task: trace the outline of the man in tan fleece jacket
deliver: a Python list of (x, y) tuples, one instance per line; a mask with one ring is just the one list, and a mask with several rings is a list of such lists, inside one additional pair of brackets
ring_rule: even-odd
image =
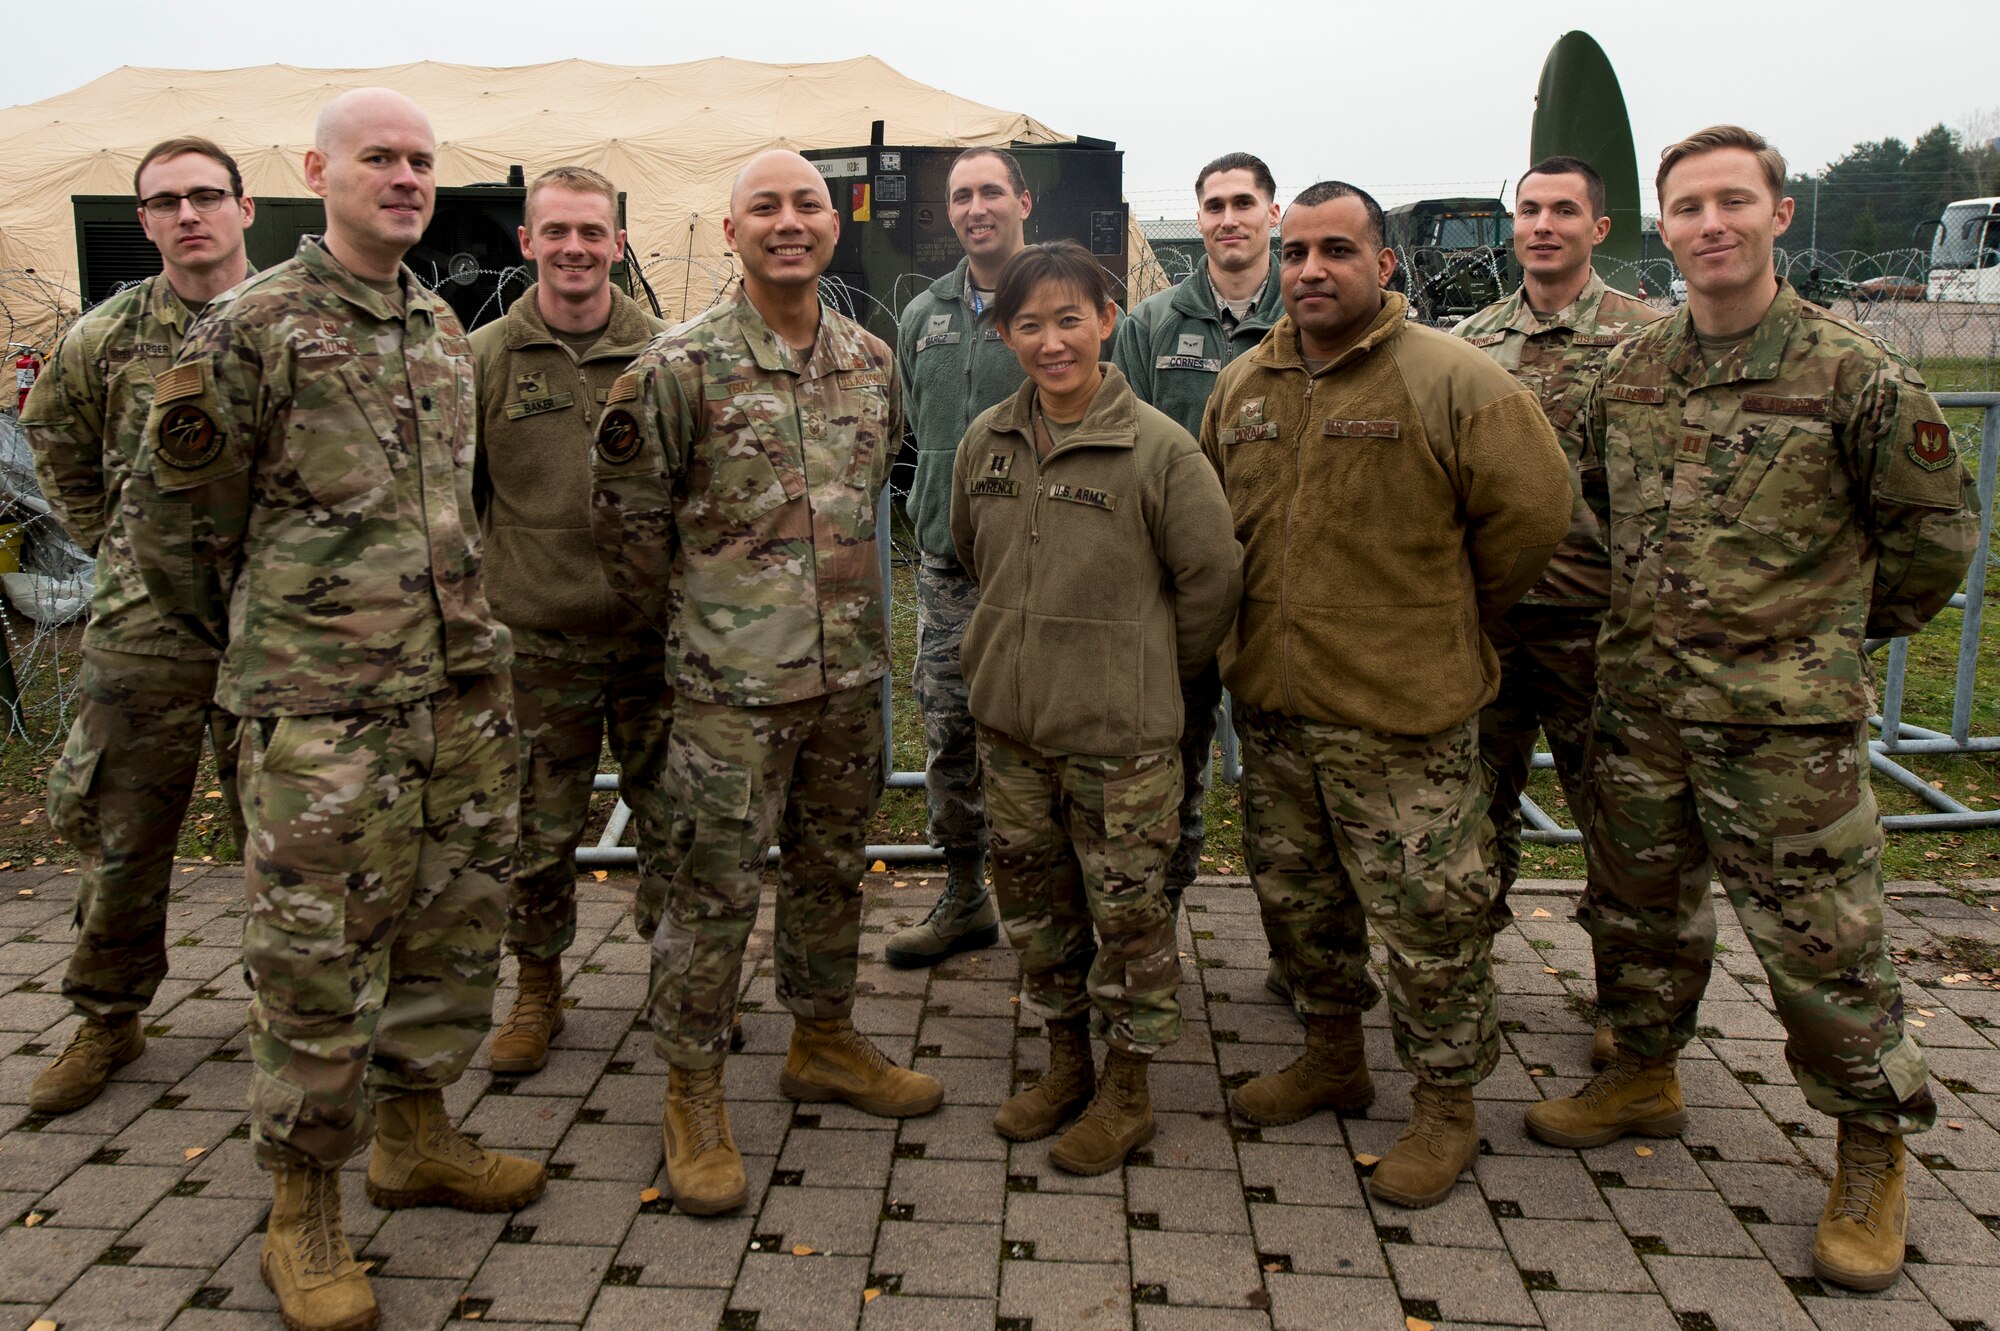
[(1404, 297), (1382, 290), (1395, 266), (1375, 200), (1343, 182), (1320, 182), (1297, 196), (1281, 221), (1280, 279), (1287, 316), (1250, 352), (1222, 371), (1203, 420), (1202, 446), (1222, 478), (1245, 554), (1243, 604), (1220, 655), (1244, 752), (1245, 848), (1267, 932), (1307, 1029), (1305, 1052), (1286, 1069), (1251, 1080), (1231, 1096), (1235, 1110), (1257, 1124), (1291, 1123), (1320, 1108), (1361, 1109), (1374, 1095), (1363, 1058), (1360, 1015), (1380, 997), (1367, 975), (1367, 918), (1389, 951), (1388, 986), (1398, 1057), (1417, 1079), (1411, 1123), (1369, 1180), (1376, 1197), (1414, 1207), (1441, 1202), (1479, 1150), (1471, 1090), (1496, 1064), (1498, 1045), (1486, 918), (1495, 894), (1486, 780), (1477, 759), (1477, 713), (1497, 692), (1498, 660), (1482, 629), (1531, 586), (1568, 527), (1572, 492), (1567, 461), (1535, 398), (1472, 346), (1407, 320)]

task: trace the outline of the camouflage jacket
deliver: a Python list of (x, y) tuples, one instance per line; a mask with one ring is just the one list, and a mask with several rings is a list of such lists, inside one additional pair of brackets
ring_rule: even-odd
[(1914, 633), (1942, 608), (1959, 585), (1980, 535), (1976, 496), (1939, 409), (1917, 373), (1863, 329), (1805, 302), (1786, 284), (1749, 340), (1709, 366), (1686, 310), (1646, 328), (1613, 350), (1574, 426), (1585, 494), (1610, 534), (1613, 587), (1598, 650), (1598, 687), (1681, 719), (1722, 723), (1798, 724), (1858, 722), (1873, 708), (1863, 639)]
[(83, 315), (64, 336), (46, 372), (36, 381), (21, 418), (34, 452), (38, 480), (58, 519), (76, 542), (96, 555), (95, 582), (84, 646), (187, 660), (215, 660), (218, 651), (161, 616), (149, 601), (121, 511), (120, 497), (140, 448), (156, 377), (171, 368), (192, 318), (163, 275), (155, 275), (110, 298)]
[(452, 677), (493, 673), (509, 664), (509, 638), (486, 604), (472, 501), (474, 387), (469, 344), (452, 309), (403, 267), (404, 313), (341, 266), (313, 236), (290, 259), (240, 286), (193, 327), (174, 368), (159, 378), (131, 488), (146, 490), (126, 511), (133, 518), (134, 548), (157, 608), (223, 649), (216, 700), (241, 716), (303, 715), (390, 707), (426, 697)]
[(1120, 324), (1111, 357), (1142, 400), (1164, 412), (1192, 435), (1199, 435), (1205, 405), (1221, 370), (1237, 357), (1254, 348), (1284, 313), (1276, 262), (1272, 264), (1256, 307), (1231, 333), (1225, 329), (1205, 261), (1187, 279), (1140, 302)]
[(614, 288), (611, 319), (602, 337), (579, 357), (550, 331), (539, 312), (536, 287), (530, 287), (505, 314), (471, 334), (479, 401), (475, 497), (485, 548), (486, 589), (495, 614), (509, 626), (517, 652), (574, 662), (602, 661), (641, 653), (658, 660), (661, 645), (653, 629), (634, 621), (626, 604), (611, 591), (598, 564), (590, 523), (590, 451), (605, 400), (615, 379), (666, 325)]
[(906, 306), (899, 317), (896, 360), (915, 439), (915, 474), (905, 505), (920, 551), (934, 560), (956, 561), (950, 528), (951, 476), (958, 445), (977, 415), (1013, 394), (1026, 377), (1013, 353), (1001, 340), (989, 307), (974, 312), (968, 285), (969, 259), (961, 259), (953, 271), (937, 279)]
[[(1569, 427), (1602, 368), (1610, 350), (1636, 330), (1665, 316), (1664, 312), (1611, 287), (1593, 272), (1579, 297), (1544, 325), (1528, 305), (1524, 288), (1467, 318), (1452, 331), (1482, 350), (1538, 398), (1544, 412), (1570, 452)], [(1608, 601), (1610, 582), (1609, 557), (1602, 527), (1579, 496), (1568, 536), (1552, 557), (1541, 579), (1522, 599), (1522, 604), (1602, 607)]]
[(593, 462), (593, 523), (600, 560), (611, 585), (667, 636), (671, 682), (690, 699), (741, 706), (768, 706), (810, 698), (880, 679), (889, 667), (876, 527), (878, 502), (903, 429), (899, 391), (889, 347), (852, 321), (822, 306), (818, 340), (801, 367), (740, 288), (734, 297), (659, 336), (613, 386), (600, 424)]

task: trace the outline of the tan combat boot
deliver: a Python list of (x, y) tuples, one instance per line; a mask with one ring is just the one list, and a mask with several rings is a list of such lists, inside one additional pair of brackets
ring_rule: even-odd
[(450, 1123), (439, 1091), (434, 1090), (380, 1099), (375, 1105), (377, 1128), (366, 1177), (367, 1196), (384, 1210), (434, 1204), (475, 1212), (512, 1211), (539, 1198), (547, 1182), (544, 1167), (533, 1160), (486, 1151)]
[(264, 1282), (278, 1298), (282, 1320), (289, 1331), (372, 1331), (379, 1324), (380, 1311), (363, 1268), (355, 1259), (343, 1231), (339, 1171), (319, 1169), (274, 1170), (275, 1197), (261, 1249), (260, 1270)]
[(35, 1112), (51, 1114), (71, 1112), (91, 1102), (102, 1092), (111, 1071), (138, 1058), (143, 1053), (146, 1041), (138, 1013), (109, 1018), (86, 1017), (57, 1058), (35, 1078), (29, 1093), (29, 1108)]
[(1112, 1048), (1107, 1053), (1104, 1074), (1083, 1116), (1050, 1148), (1049, 1161), (1066, 1172), (1083, 1175), (1099, 1175), (1118, 1168), (1133, 1150), (1153, 1140), (1157, 1129), (1150, 1102), (1147, 1074), (1150, 1057)]
[(1272, 1127), (1296, 1122), (1321, 1109), (1356, 1111), (1366, 1108), (1375, 1098), (1372, 1082), (1365, 1063), (1362, 1029), (1359, 1015), (1305, 1017), (1306, 1035), (1303, 1052), (1284, 1069), (1255, 1078), (1232, 1092), (1229, 1100), (1235, 1111), (1253, 1123)]
[(947, 859), (947, 884), (925, 921), (897, 932), (885, 946), (885, 961), (899, 969), (932, 966), (959, 952), (995, 946), (1000, 937), (998, 910), (984, 881), (985, 857), (981, 852), (951, 852)]
[(1817, 1229), (1812, 1256), (1812, 1270), (1818, 1277), (1858, 1291), (1879, 1291), (1896, 1282), (1904, 1263), (1908, 1205), (1905, 1189), (1906, 1155), (1903, 1138), (1843, 1121), (1839, 1124), (1835, 1176)]
[(1413, 1088), (1413, 1112), (1410, 1122), (1388, 1154), (1376, 1166), (1369, 1180), (1370, 1193), (1378, 1199), (1413, 1208), (1430, 1207), (1448, 1197), (1461, 1172), (1472, 1165), (1480, 1149), (1472, 1087), (1468, 1086), (1440, 1086), (1418, 1081)]
[(739, 1209), (748, 1197), (742, 1158), (731, 1135), (723, 1092), (721, 1066), (697, 1071), (671, 1066), (662, 1119), (662, 1143), (670, 1193), (678, 1209), (701, 1217)]
[(1628, 1134), (1661, 1137), (1678, 1136), (1686, 1127), (1685, 1103), (1677, 1076), (1677, 1058), (1673, 1055), (1651, 1060), (1641, 1060), (1620, 1048), (1609, 1065), (1574, 1095), (1535, 1104), (1526, 1113), (1526, 1124), (1533, 1137), (1552, 1145), (1576, 1148), (1600, 1146)]
[(928, 1114), (942, 1102), (942, 1087), (935, 1078), (894, 1066), (847, 1018), (815, 1019), (797, 1017), (781, 1078), (781, 1090), (792, 1099), (806, 1102), (843, 1101), (869, 1114), (899, 1118)]
[(1008, 1099), (994, 1117), (995, 1132), (1009, 1140), (1026, 1142), (1043, 1138), (1056, 1131), (1064, 1121), (1082, 1111), (1092, 1099), (1096, 1087), (1086, 1018), (1046, 1023), (1050, 1049), (1049, 1067), (1040, 1080)]
[(1595, 1029), (1589, 1059), (1589, 1064), (1593, 1070), (1600, 1070), (1608, 1066), (1616, 1055), (1618, 1047), (1613, 1027), (1608, 1023), (1601, 1023)]
[(565, 1020), (561, 1004), (562, 978), (560, 957), (541, 960), (519, 957), (519, 991), (509, 1015), (493, 1039), (490, 1061), (493, 1072), (515, 1074), (536, 1072), (545, 1065), (551, 1039), (564, 1028)]

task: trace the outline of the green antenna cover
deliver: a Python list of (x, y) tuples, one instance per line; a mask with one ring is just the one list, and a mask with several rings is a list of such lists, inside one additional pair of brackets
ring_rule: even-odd
[(1551, 48), (1540, 74), (1527, 165), (1552, 155), (1570, 155), (1590, 163), (1604, 179), (1612, 231), (1595, 253), (1599, 270), (1636, 263), (1642, 258), (1638, 174), (1629, 118), (1615, 72), (1601, 46), (1588, 34), (1580, 30), (1565, 33)]

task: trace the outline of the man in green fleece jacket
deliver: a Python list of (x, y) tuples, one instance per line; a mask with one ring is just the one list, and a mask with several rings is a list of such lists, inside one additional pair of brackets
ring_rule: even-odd
[(950, 531), (952, 465), (960, 441), (975, 417), (1019, 388), (1024, 374), (994, 325), (990, 304), (1003, 267), (1024, 246), (1024, 223), (1033, 205), (1017, 160), (1003, 149), (976, 147), (959, 154), (948, 177), (948, 216), (966, 258), (907, 305), (900, 317), (895, 356), (916, 447), (916, 473), (905, 507), (921, 554), (916, 573), (919, 623), (913, 686), (925, 727), (928, 841), (947, 852), (947, 885), (925, 920), (894, 935), (884, 948), (887, 961), (900, 967), (928, 966), (958, 952), (991, 946), (999, 940), (999, 918), (985, 883), (986, 834), (982, 818), (974, 730), (959, 662), (959, 647), (978, 600), (977, 585), (958, 562)]
[(664, 324), (611, 285), (611, 266), (624, 252), (614, 185), (597, 171), (560, 166), (539, 176), (529, 187), (520, 239), (523, 257), (537, 264), (538, 281), (505, 314), (471, 335), (480, 410), (474, 497), (486, 546), (485, 574), (494, 614), (512, 629), (516, 650), (512, 673), (521, 751), (521, 825), (508, 896), (507, 945), (519, 961), (519, 993), (491, 1048), (493, 1070), (519, 1074), (541, 1069), (561, 1020), (561, 958), (576, 933), (574, 854), (582, 834), (604, 733), (621, 768), (621, 794), (634, 813), (641, 865), (637, 907), (641, 932), (649, 935), (664, 902), (663, 811), (659, 788), (671, 702), (662, 637), (615, 596), (598, 564), (590, 523), (590, 452), (606, 395), (617, 378)]
[[(1278, 220), (1275, 180), (1265, 162), (1240, 151), (1218, 157), (1197, 175), (1198, 224), (1206, 256), (1205, 262), (1180, 283), (1139, 303), (1119, 328), (1112, 357), (1138, 397), (1171, 417), (1192, 435), (1198, 435), (1209, 395), (1222, 368), (1257, 345), (1283, 312), (1268, 235)], [(1183, 686), (1186, 713), (1180, 746), (1184, 782), (1180, 816), (1180, 840), (1167, 868), (1167, 892), (1174, 901), (1197, 875), (1205, 837), (1204, 816), (1221, 693), (1220, 675), (1212, 664)]]
[(1398, 1058), (1416, 1078), (1411, 1123), (1369, 1180), (1375, 1197), (1412, 1207), (1442, 1202), (1479, 1150), (1471, 1090), (1497, 1063), (1498, 1041), (1487, 919), (1497, 889), (1476, 736), (1478, 710), (1497, 692), (1498, 662), (1482, 628), (1528, 590), (1568, 528), (1573, 488), (1565, 456), (1534, 397), (1468, 343), (1406, 321), (1405, 298), (1382, 289), (1395, 268), (1376, 201), (1343, 182), (1320, 182), (1298, 195), (1282, 219), (1280, 277), (1287, 314), (1255, 350), (1223, 370), (1203, 420), (1202, 445), (1221, 476), (1245, 553), (1243, 602), (1220, 656), (1245, 754), (1245, 848), (1267, 931), (1308, 1031), (1301, 1058), (1234, 1091), (1231, 1105), (1253, 1123), (1287, 1124), (1321, 1108), (1362, 1108), (1374, 1095), (1363, 1058), (1360, 1015), (1380, 997), (1367, 975), (1369, 919), (1389, 952), (1388, 987)]

